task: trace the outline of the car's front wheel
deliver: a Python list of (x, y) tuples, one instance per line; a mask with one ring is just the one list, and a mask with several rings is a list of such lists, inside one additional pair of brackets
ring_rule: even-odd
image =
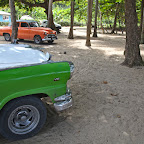
[(6, 41), (10, 41), (11, 39), (10, 34), (6, 33), (5, 32), (4, 37)]
[(25, 97), (21, 97), (13, 100), (8, 103), (3, 109), (0, 114), (0, 134), (6, 138), (12, 140), (24, 139), (33, 136), (39, 132), (39, 131), (43, 126), (46, 120), (46, 116), (47, 114), (46, 109), (43, 103), (39, 98), (32, 96), (27, 96)]
[(42, 40), (40, 36), (38, 35), (37, 34), (34, 38), (34, 42), (37, 44), (43, 43), (42, 42)]

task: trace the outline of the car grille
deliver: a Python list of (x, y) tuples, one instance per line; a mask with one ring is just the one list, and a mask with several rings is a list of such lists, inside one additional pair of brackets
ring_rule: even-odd
[(53, 34), (49, 34), (48, 33), (47, 38), (54, 38), (57, 37)]

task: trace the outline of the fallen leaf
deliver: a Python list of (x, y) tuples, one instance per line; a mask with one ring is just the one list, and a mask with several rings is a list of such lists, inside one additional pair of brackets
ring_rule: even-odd
[(107, 81), (103, 81), (103, 84), (108, 84), (108, 82)]
[(80, 133), (80, 130), (77, 132)]
[(121, 118), (121, 116), (119, 115), (117, 115), (117, 118)]
[(111, 93), (111, 96), (118, 96), (118, 94), (115, 94)]

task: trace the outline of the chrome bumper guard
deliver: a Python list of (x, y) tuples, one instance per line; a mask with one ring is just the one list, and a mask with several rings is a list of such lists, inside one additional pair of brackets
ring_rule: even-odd
[(57, 39), (57, 36), (53, 34), (48, 34), (48, 35), (44, 37), (45, 38), (41, 40), (43, 41), (51, 41)]
[(54, 102), (54, 106), (57, 111), (61, 111), (66, 109), (72, 106), (73, 103), (71, 93), (68, 91), (66, 94), (61, 96), (54, 99), (56, 102), (55, 104)]

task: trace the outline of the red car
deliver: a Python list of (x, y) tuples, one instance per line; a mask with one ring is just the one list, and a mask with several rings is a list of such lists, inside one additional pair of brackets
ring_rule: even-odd
[[(51, 43), (55, 40), (57, 39), (57, 32), (49, 28), (47, 28), (39, 27), (38, 23), (36, 21), (30, 20), (19, 20), (17, 21), (18, 29), (18, 34), (17, 38), (20, 39), (34, 40), (35, 43), (38, 44), (42, 43), (44, 41), (49, 41), (47, 42)], [(11, 39), (12, 30), (12, 26), (10, 24), (9, 26), (3, 27), (0, 28), (0, 35), (4, 37), (6, 41), (10, 41)]]

